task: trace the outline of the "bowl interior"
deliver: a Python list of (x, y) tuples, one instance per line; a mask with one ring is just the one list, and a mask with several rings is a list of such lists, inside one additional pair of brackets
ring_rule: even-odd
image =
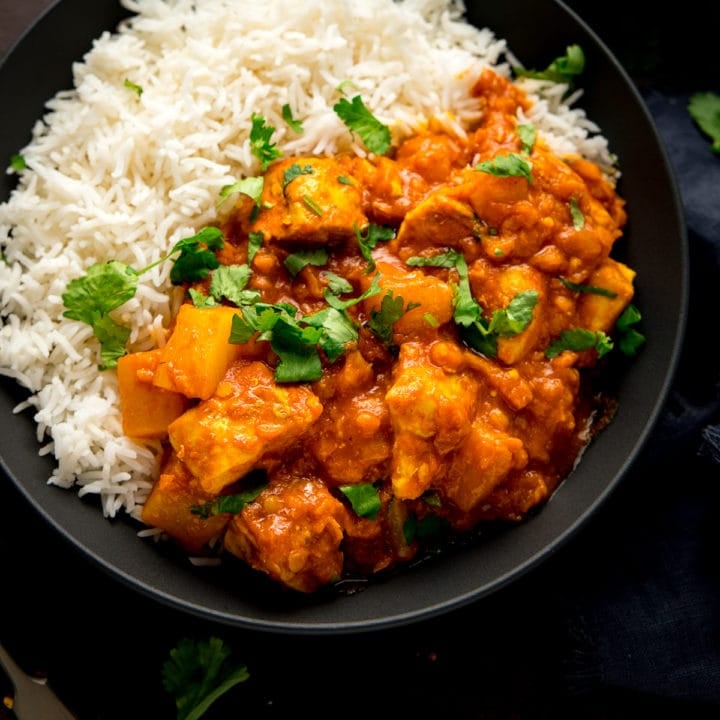
[[(643, 313), (643, 331), (649, 341), (641, 354), (625, 367), (618, 380), (619, 409), (614, 420), (587, 449), (579, 465), (540, 512), (520, 526), (403, 571), (353, 594), (299, 598), (281, 594), (239, 569), (195, 569), (166, 549), (137, 538), (138, 526), (123, 519), (107, 520), (92, 500), (79, 499), (76, 493), (46, 485), (54, 463), (39, 455), (33, 420), (29, 413), (12, 414), (24, 394), (10, 379), (0, 380), (0, 457), (5, 473), (52, 526), (71, 546), (119, 580), (156, 600), (207, 619), (241, 627), (292, 633), (350, 632), (399, 625), (447, 612), (484, 596), (514, 580), (566, 542), (626, 473), (656, 421), (673, 375), (684, 330), (687, 296), (687, 251), (681, 207), (669, 165), (657, 133), (641, 99), (625, 73), (596, 35), (561, 2), (517, 0), (506, 3), (468, 3), (468, 21), (492, 28), (527, 67), (544, 67), (574, 42), (582, 45), (588, 62), (580, 83), (585, 92), (579, 104), (598, 125), (621, 161), (620, 193), (627, 201), (630, 220), (616, 254), (638, 271), (636, 303)], [(8, 158), (29, 141), (32, 125), (42, 116), (44, 102), (60, 89), (71, 86), (71, 63), (81, 58), (102, 31), (114, 28), (125, 13), (114, 0), (62, 0), (37, 22), (0, 67), (0, 98), (13, 112), (3, 114), (0, 138), (0, 157)], [(12, 177), (0, 175), (0, 199), (7, 198), (13, 187)]]

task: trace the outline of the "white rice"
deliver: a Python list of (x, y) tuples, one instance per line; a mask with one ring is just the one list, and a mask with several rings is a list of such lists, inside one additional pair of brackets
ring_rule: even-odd
[[(110, 518), (123, 510), (137, 519), (158, 467), (159, 443), (132, 441), (122, 435), (116, 373), (98, 371), (99, 347), (88, 324), (63, 318), (62, 295), (69, 281), (84, 274), (91, 264), (115, 258), (140, 270), (161, 257), (180, 239), (218, 221), (216, 205), (221, 187), (260, 171), (249, 145), (250, 116), (256, 112), (277, 129), (273, 139), (285, 154), (329, 154), (350, 149), (363, 153), (332, 109), (342, 83), (392, 129), (395, 142), (436, 118), (456, 134), (479, 116), (468, 91), (483, 66), (509, 77), (514, 60), (504, 40), (463, 22), (464, 7), (458, 0), (335, 0), (252, 2), (237, 0), (119, 0), (135, 15), (113, 32), (104, 33), (74, 69), (74, 87), (52, 97), (27, 146), (20, 151), (27, 163), (9, 200), (0, 206), (0, 247), (7, 261), (0, 263), (0, 372), (26, 387), (32, 394), (17, 410), (34, 409), (40, 453), (53, 455), (57, 466), (47, 482), (100, 496), (103, 513)], [(578, 152), (609, 170), (613, 164), (605, 139), (582, 111), (563, 99), (566, 86), (527, 80), (522, 82), (536, 102), (528, 116), (558, 153)], [(114, 318), (132, 327), (131, 350), (157, 347), (181, 299), (169, 281), (170, 263), (163, 263), (141, 277), (137, 296), (114, 313)], [(303, 124), (305, 133), (296, 136), (281, 118), (281, 107), (287, 102)], [(143, 88), (140, 96), (126, 85), (127, 81)]]

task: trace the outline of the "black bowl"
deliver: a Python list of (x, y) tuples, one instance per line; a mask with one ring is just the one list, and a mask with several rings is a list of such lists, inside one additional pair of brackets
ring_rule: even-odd
[[(125, 519), (106, 520), (95, 501), (46, 484), (54, 463), (39, 454), (31, 415), (11, 413), (24, 394), (11, 380), (0, 382), (0, 457), (5, 473), (35, 509), (70, 545), (118, 580), (161, 603), (215, 622), (244, 628), (290, 633), (347, 633), (401, 625), (449, 612), (489, 594), (514, 581), (565, 544), (621, 480), (638, 455), (661, 411), (675, 370), (685, 328), (688, 288), (687, 243), (679, 198), (667, 158), (642, 99), (621, 66), (590, 28), (560, 1), (516, 0), (503, 3), (468, 3), (468, 20), (493, 29), (527, 67), (544, 67), (570, 44), (579, 43), (586, 53), (586, 70), (581, 79), (584, 94), (579, 104), (600, 127), (621, 162), (620, 194), (627, 199), (630, 221), (618, 248), (621, 258), (638, 271), (636, 302), (643, 312), (642, 330), (649, 340), (640, 355), (627, 365), (617, 379), (618, 409), (615, 418), (586, 451), (580, 463), (547, 504), (527, 522), (398, 573), (352, 594), (299, 597), (279, 592), (241, 569), (198, 569), (172, 551), (137, 538), (137, 525)], [(61, 89), (71, 86), (71, 63), (80, 59), (103, 30), (113, 30), (124, 12), (114, 0), (62, 0), (37, 22), (0, 67), (0, 97), (3, 107), (0, 158), (8, 158), (29, 141), (32, 124), (43, 115), (44, 102)], [(5, 199), (13, 188), (12, 178), (0, 177), (0, 198)]]

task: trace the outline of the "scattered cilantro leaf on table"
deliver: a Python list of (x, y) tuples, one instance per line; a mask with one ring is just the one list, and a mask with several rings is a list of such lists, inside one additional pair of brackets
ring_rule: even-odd
[(720, 95), (712, 92), (706, 92), (702, 93), (695, 93), (690, 97), (688, 105), (688, 110), (691, 116), (701, 130), (711, 139), (712, 143), (711, 148), (714, 153), (720, 153)]
[(246, 665), (231, 661), (231, 649), (218, 637), (211, 637), (206, 641), (195, 641), (188, 638), (181, 639), (162, 666), (162, 680), (165, 690), (174, 697), (177, 710), (177, 720), (199, 720), (216, 700), (238, 684), (247, 680), (249, 675)]

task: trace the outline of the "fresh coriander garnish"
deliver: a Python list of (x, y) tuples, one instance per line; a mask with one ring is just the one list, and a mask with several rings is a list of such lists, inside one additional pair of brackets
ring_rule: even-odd
[(281, 110), (283, 119), (292, 130), (298, 134), (302, 134), (304, 131), (302, 122), (294, 117), (292, 110), (289, 104), (287, 103), (283, 105)]
[(573, 225), (573, 228), (578, 231), (583, 229), (585, 225), (585, 217), (579, 206), (577, 198), (571, 197), (569, 201), (569, 207)]
[(612, 298), (617, 297), (617, 293), (609, 289), (597, 286), (574, 283), (562, 277), (557, 277), (563, 285), (570, 290), (582, 293), (594, 294)]
[(464, 342), (473, 349), (490, 357), (497, 356), (497, 340), (502, 337), (512, 337), (524, 331), (532, 320), (534, 310), (539, 298), (538, 292), (534, 290), (523, 291), (514, 296), (506, 308), (495, 311), (489, 321), (483, 315), (483, 310), (472, 295), (469, 280), (468, 268), (464, 256), (456, 251), (451, 250), (429, 257), (413, 256), (406, 261), (409, 266), (421, 266), (455, 268), (459, 278), (458, 284), (454, 286), (454, 303), (453, 320), (459, 327), (460, 334)]
[(162, 670), (163, 687), (175, 700), (177, 711), (177, 720), (199, 720), (215, 701), (235, 686), (247, 680), (250, 676), (245, 664), (231, 661), (231, 649), (218, 637), (211, 637), (206, 641), (198, 641), (183, 637), (169, 653), (169, 658), (163, 663)]
[(328, 288), (334, 295), (346, 294), (352, 292), (353, 287), (349, 281), (329, 271), (322, 271), (321, 276), (328, 282)]
[(642, 320), (642, 315), (637, 307), (631, 303), (625, 309), (616, 322), (616, 330), (618, 334), (618, 347), (623, 354), (632, 356), (636, 354), (640, 348), (646, 341), (645, 336), (633, 327)]
[(264, 185), (264, 179), (261, 175), (257, 177), (247, 177), (222, 187), (219, 194), (220, 198), (218, 205), (222, 204), (229, 196), (235, 193), (240, 193), (246, 195), (252, 199), (258, 206), (260, 202)]
[(688, 110), (691, 116), (701, 130), (711, 139), (712, 143), (711, 148), (714, 153), (720, 153), (720, 95), (712, 92), (704, 92), (691, 95), (688, 105)]
[(536, 139), (536, 129), (534, 125), (528, 124), (519, 124), (517, 128), (518, 134), (520, 138), (522, 147), (521, 148), (521, 152), (528, 155), (532, 153)]
[(127, 79), (124, 80), (124, 86), (134, 92), (139, 98), (143, 94), (143, 90), (142, 86), (134, 83)]
[(370, 274), (375, 268), (375, 263), (372, 254), (372, 250), (376, 247), (379, 242), (386, 242), (393, 239), (395, 235), (394, 230), (389, 227), (376, 225), (371, 223), (362, 230), (356, 225), (354, 227), (355, 236), (361, 253), (363, 257), (368, 263), (368, 267), (365, 272)]
[(584, 53), (580, 45), (574, 44), (566, 47), (566, 55), (555, 58), (544, 70), (537, 70), (516, 68), (515, 71), (516, 76), (547, 80), (558, 83), (565, 83), (571, 86), (575, 77), (581, 74), (585, 68), (585, 58)]
[(350, 102), (345, 98), (341, 98), (332, 108), (350, 131), (358, 135), (368, 149), (378, 155), (385, 155), (391, 147), (391, 133), (389, 127), (378, 120), (365, 105), (360, 95), (355, 95)]
[(308, 164), (303, 167), (296, 163), (292, 163), (283, 173), (283, 191), (287, 188), (288, 184), (301, 175), (310, 174), (314, 173), (312, 166)]
[(375, 309), (371, 310), (368, 326), (375, 335), (388, 347), (393, 347), (393, 329), (394, 325), (405, 313), (414, 308), (419, 307), (420, 303), (408, 303), (406, 307), (401, 296), (394, 297), (392, 291), (388, 290), (382, 299), (380, 309)]
[(593, 331), (583, 328), (572, 328), (562, 332), (559, 338), (553, 341), (547, 348), (545, 352), (546, 357), (551, 359), (556, 357), (566, 350), (575, 351), (583, 351), (593, 349), (597, 351), (598, 357), (602, 357), (610, 351), (613, 347), (613, 340), (603, 331)]
[(213, 516), (224, 513), (236, 514), (240, 513), (247, 504), (253, 501), (260, 495), (267, 485), (267, 482), (261, 482), (246, 490), (236, 493), (228, 495), (222, 495), (212, 500), (202, 504), (191, 506), (190, 510), (192, 514), (204, 519), (208, 519)]
[(212, 272), (210, 287), (211, 296), (219, 302), (224, 298), (238, 306), (253, 304), (260, 300), (260, 293), (256, 290), (246, 290), (251, 274), (250, 266), (246, 264), (235, 264), (233, 265), (222, 265)]
[(10, 159), (10, 167), (14, 172), (19, 172), (26, 168), (27, 166), (25, 158), (20, 154), (13, 154)]
[(223, 248), (223, 233), (216, 227), (206, 227), (195, 235), (178, 241), (166, 256), (139, 271), (119, 261), (113, 260), (90, 266), (84, 276), (70, 280), (62, 297), (65, 308), (64, 317), (84, 322), (90, 325), (101, 346), (101, 369), (116, 367), (118, 358), (126, 354), (125, 345), (130, 334), (130, 329), (116, 323), (108, 314), (134, 297), (139, 276), (167, 259), (174, 259), (170, 276), (173, 284), (180, 284), (185, 281), (194, 281), (206, 277), (210, 269), (218, 268), (219, 263), (213, 249)]
[(377, 518), (382, 507), (382, 503), (377, 488), (371, 483), (359, 483), (359, 484), (339, 486), (339, 489), (348, 500), (355, 514), (361, 517), (373, 520)]
[(500, 177), (504, 177), (517, 176), (526, 178), (528, 182), (532, 183), (532, 162), (517, 153), (510, 153), (506, 155), (498, 155), (492, 159), (478, 163), (474, 166), (476, 170)]
[(265, 118), (261, 115), (253, 113), (251, 117), (252, 124), (249, 138), (251, 151), (260, 162), (262, 170), (265, 171), (272, 161), (282, 156), (282, 152), (277, 147), (275, 143), (271, 142), (272, 137), (275, 131), (275, 126), (267, 125)]
[(258, 251), (262, 246), (264, 239), (263, 232), (249, 232), (248, 237), (248, 263), (252, 264), (254, 258)]
[(306, 265), (323, 266), (327, 264), (329, 257), (328, 249), (323, 247), (314, 249), (298, 251), (287, 256), (284, 261), (284, 265), (293, 277), (297, 275)]

